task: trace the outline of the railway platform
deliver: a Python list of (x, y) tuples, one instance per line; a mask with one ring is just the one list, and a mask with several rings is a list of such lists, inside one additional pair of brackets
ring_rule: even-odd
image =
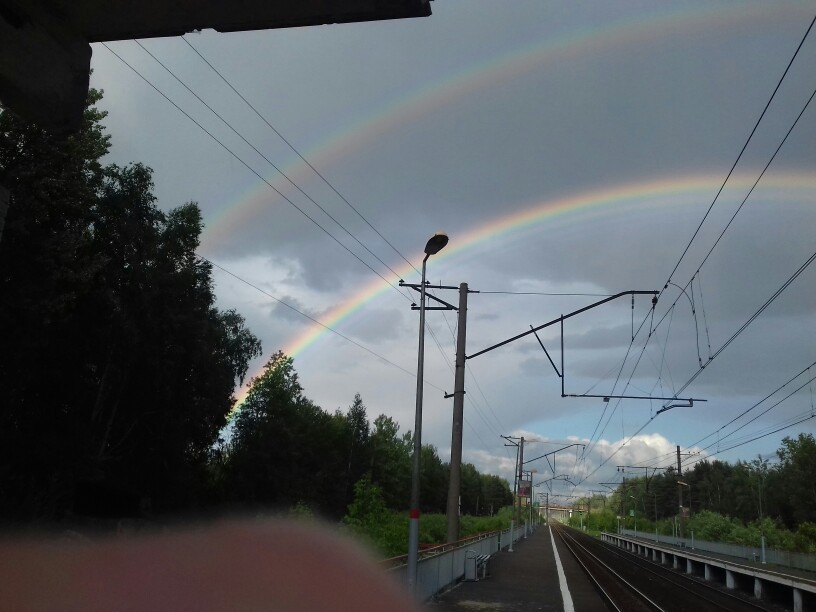
[(555, 541), (548, 527), (542, 526), (526, 539), (519, 540), (514, 546), (514, 552), (503, 550), (491, 556), (486, 579), (461, 582), (451, 589), (436, 596), (424, 605), (425, 609), (436, 612), (459, 612), (497, 610), (504, 612), (526, 611), (595, 610), (605, 609), (605, 605), (589, 584), (585, 576), (578, 566), (558, 548), (554, 546)]

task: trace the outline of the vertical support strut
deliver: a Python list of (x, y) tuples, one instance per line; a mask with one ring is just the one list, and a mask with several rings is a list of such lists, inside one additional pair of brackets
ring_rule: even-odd
[(560, 321), (561, 335), (561, 396), (566, 398), (565, 391), (565, 380), (564, 357), (564, 319), (563, 314)]

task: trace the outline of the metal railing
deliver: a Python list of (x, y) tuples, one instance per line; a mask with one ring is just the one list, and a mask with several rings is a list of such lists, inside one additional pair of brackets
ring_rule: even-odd
[[(424, 602), (464, 577), (466, 555), (469, 550), (479, 555), (491, 555), (510, 546), (510, 529), (501, 531), (487, 532), (461, 540), (455, 543), (424, 548), (420, 551), (417, 572), (417, 581), (414, 595), (417, 601)], [(407, 555), (384, 560), (383, 564), (390, 568), (391, 576), (400, 584), (407, 585)], [(524, 537), (524, 527), (514, 529), (513, 543)]]
[[(760, 561), (762, 557), (761, 547), (700, 540), (695, 538), (681, 538), (668, 535), (656, 535), (652, 533), (627, 529), (622, 529), (620, 534), (645, 540), (649, 540), (672, 546), (683, 547), (687, 549), (725, 555), (752, 561)], [(816, 571), (816, 555), (787, 551), (766, 546), (765, 553), (765, 563), (810, 571)]]

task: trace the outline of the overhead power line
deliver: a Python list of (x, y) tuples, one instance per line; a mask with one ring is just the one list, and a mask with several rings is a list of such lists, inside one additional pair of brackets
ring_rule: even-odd
[[(693, 449), (704, 441), (720, 432), (753, 410), (816, 365), (815, 361), (769, 393), (761, 400), (755, 403), (750, 407), (713, 432), (686, 446), (686, 448)], [(816, 376), (809, 379), (783, 398), (757, 416), (735, 430), (720, 438), (714, 443), (700, 449), (701, 453), (714, 447), (744, 427), (791, 397), (796, 393), (816, 380)], [(673, 451), (639, 461), (638, 464), (648, 464), (652, 466), (658, 463), (663, 463), (665, 459), (674, 456)], [(683, 461), (683, 465), (693, 465), (709, 456), (692, 461)], [(742, 442), (724, 449), (718, 449), (718, 453), (739, 446)], [(781, 423), (776, 423), (769, 427), (777, 428)], [(810, 414), (816, 414), (816, 410), (811, 407)], [(753, 436), (758, 432), (747, 434)], [(793, 418), (799, 419), (801, 415)]]
[(231, 124), (209, 104), (204, 100), (167, 66), (160, 60), (138, 40), (133, 41), (142, 49), (205, 107), (237, 136), (263, 159), (307, 199), (380, 263), (399, 279), (400, 275), (378, 256), (323, 207), (290, 178), (286, 173), (245, 137)]
[(246, 97), (238, 91), (228, 79), (208, 60), (204, 57), (202, 53), (185, 38), (180, 37), (239, 98), (315, 173), (334, 193), (368, 225), (385, 243), (418, 273), (417, 268), (386, 238), (367, 219), (343, 194), (339, 192), (331, 182), (307, 159), (300, 152), (269, 120), (252, 105)]
[(781, 399), (776, 402), (735, 429), (724, 436), (720, 437), (717, 441), (704, 448), (703, 450), (707, 450), (719, 444), (761, 417), (768, 413), (768, 412), (787, 400), (799, 391), (814, 381), (816, 377), (812, 377), (807, 381)]
[(545, 292), (532, 292), (510, 291), (488, 291), (480, 290), (480, 293), (485, 294), (524, 295), (547, 296), (568, 296), (587, 297), (585, 296), (594, 297), (608, 297), (613, 294), (583, 293), (567, 293)]
[(247, 169), (305, 217), (362, 264), (385, 282), (406, 299), (411, 299), (404, 295), (400, 289), (383, 276), (349, 248), (311, 216), (277, 188), (218, 138), (178, 105), (167, 95), (106, 44), (102, 41), (102, 45), (145, 82), (221, 147)]
[(699, 375), (711, 362), (715, 359), (757, 318), (762, 314), (767, 307), (793, 283), (816, 258), (816, 252), (814, 252), (762, 305), (739, 329), (735, 331), (729, 339), (711, 356), (706, 364), (702, 365), (680, 389), (675, 392), (675, 395), (682, 393)]
[[(801, 267), (790, 277), (785, 282), (720, 348), (711, 358), (708, 363), (699, 368), (691, 378), (678, 390), (673, 394), (676, 396), (683, 392), (716, 357), (721, 353), (780, 295), (816, 258), (816, 253), (815, 251)], [(653, 415), (633, 434), (624, 442), (605, 460), (591, 473), (587, 477), (593, 474), (604, 465), (648, 425), (656, 417)]]
[[(692, 312), (694, 315), (694, 302), (688, 295), (685, 290), (692, 284), (695, 277), (698, 277), (700, 271), (721, 239), (756, 187), (774, 160), (808, 107), (816, 95), (816, 88), (806, 102), (794, 121), (777, 147), (771, 157), (742, 201), (740, 205), (731, 218), (698, 267), (696, 272), (684, 287), (675, 284), (668, 280), (664, 289), (671, 285), (675, 286), (681, 291), (678, 296), (660, 319), (656, 325), (650, 326), (650, 332), (644, 344), (640, 354), (630, 375), (625, 388), (628, 388), (632, 378), (638, 367), (640, 360), (647, 348), (649, 339), (658, 328), (669, 313), (673, 313), (674, 309), (680, 297), (684, 295), (690, 300), (692, 307)], [(708, 344), (709, 354), (707, 362), (703, 363), (699, 355), (699, 344), (698, 347), (698, 360), (700, 364), (700, 368), (686, 384), (678, 390), (674, 392), (675, 396), (683, 392), (687, 387), (718, 354), (724, 350), (731, 341), (745, 329), (768, 305), (772, 301), (779, 295), (775, 294), (747, 323), (715, 353), (711, 355), (711, 348), (707, 321), (706, 324), (706, 335), (708, 339)], [(633, 336), (632, 341), (629, 348), (630, 350), (643, 325), (650, 315), (647, 314), (637, 331)], [(603, 434), (620, 402), (618, 401), (607, 421), (599, 436)], [(781, 293), (794, 278), (804, 270), (800, 269), (793, 278), (789, 279), (779, 291)], [(596, 431), (600, 423), (603, 419), (603, 413), (596, 427)], [(812, 257), (803, 267), (807, 267), (814, 257)], [(622, 363), (618, 378), (624, 368)], [(697, 320), (695, 315), (695, 327), (697, 324)], [(624, 360), (624, 365), (628, 354), (627, 350), (627, 356)], [(665, 347), (664, 349), (664, 358), (665, 356)], [(618, 381), (616, 378), (616, 386)], [(699, 338), (699, 334), (696, 336)]]
[[(137, 40), (135, 40), (136, 44), (141, 48), (191, 94), (245, 143), (249, 146), (282, 176), (305, 197), (322, 211), (327, 216), (378, 261), (396, 276), (400, 276), (390, 266), (374, 253), (344, 226), (322, 206), (317, 202), (298, 185), (260, 150), (239, 132), (221, 115), (215, 110), (167, 66)], [(258, 114), (271, 129), (330, 187), (350, 207), (394, 250), (408, 263), (416, 270), (415, 266), (406, 258), (377, 230), (371, 224), (352, 204), (329, 183), (325, 177), (316, 170), (312, 164), (307, 161), (297, 149), (249, 103), (226, 79), (223, 75), (212, 67), (202, 55), (185, 40), (193, 49), (235, 92), (252, 110)], [(108, 49), (149, 84), (158, 92), (195, 123), (230, 153), (237, 158), (237, 155), (226, 147), (222, 143), (179, 107), (162, 92), (132, 67), (106, 45)], [(391, 363), (386, 359), (331, 328), (329, 328), (320, 322), (315, 320), (291, 306), (264, 292), (264, 294), (278, 301), (285, 306), (293, 310), (335, 333), (341, 337), (367, 350), (379, 358), (389, 363)], [(428, 329), (439, 351), (450, 368), (450, 364), (447, 360), (443, 349), (432, 329)], [(489, 429), (493, 429), (491, 425), (485, 418), (480, 409), (474, 403), (474, 408), (479, 416), (488, 427)], [(272, 187), (279, 195), (301, 212), (304, 212), (296, 206), (290, 199), (285, 196), (276, 188)], [(487, 451), (487, 446), (472, 425), (468, 422), (469, 425)], [(220, 266), (216, 266), (220, 269), (234, 276), (243, 282), (247, 282)], [(243, 160), (238, 159), (247, 167), (263, 180), (255, 171), (246, 164)], [(329, 232), (323, 228), (307, 215), (306, 215), (309, 220), (313, 221), (327, 233)], [(393, 287), (388, 280), (378, 274), (383, 280)], [(261, 290), (250, 283), (246, 283), (250, 286), (256, 289)], [(376, 273), (370, 266), (367, 267)]]
[[(240, 92), (234, 86), (199, 50), (186, 39), (181, 38), (211, 70), (270, 128), (305, 164), (393, 250), (417, 272), (416, 267), (378, 230), (367, 219), (344, 195), (340, 193), (291, 142)], [(299, 187), (274, 164), (270, 161), (252, 145), (246, 142), (254, 149), (311, 201), (317, 206), (350, 235), (352, 234), (337, 221)], [(448, 367), (452, 367), (437, 337), (431, 328), (427, 327), (429, 333)], [(352, 235), (353, 238), (396, 276), (400, 276), (390, 266), (368, 249), (362, 242)], [(476, 404), (471, 402), (480, 417), (488, 428), (493, 429)], [(209, 105), (182, 83), (192, 93), (215, 114), (225, 122)], [(476, 430), (468, 423), (476, 436), (486, 446)], [(450, 330), (450, 324), (443, 313), (445, 321)], [(170, 70), (165, 67), (174, 77), (181, 82)]]
[(772, 93), (738, 155), (732, 166), (714, 197), (706, 212), (671, 272), (666, 284), (668, 284), (671, 280), (698, 234), (739, 162), (746, 149), (772, 102), (781, 85), (816, 21), (816, 17), (814, 17), (796, 49)]
[(816, 362), (813, 362), (761, 399), (719, 428), (690, 445), (690, 447), (697, 446), (712, 436), (716, 435), (724, 429), (738, 420), (762, 404), (803, 374), (809, 371), (811, 367), (816, 366)]
[[(773, 429), (762, 433), (757, 432), (753, 437), (734, 443), (727, 447), (719, 449), (718, 452), (725, 452), (739, 447), (769, 436), (814, 418), (816, 414), (809, 410), (792, 417), (783, 422), (772, 425)], [(704, 458), (696, 461), (692, 464), (702, 461)]]
[[(309, 320), (346, 341), (354, 345), (386, 363), (416, 378), (416, 373), (406, 369), (358, 342), (293, 306), (271, 294), (258, 286), (200, 254), (196, 254), (200, 259), (259, 292), (285, 307)], [(444, 393), (444, 389), (436, 385), (425, 380), (426, 384)]]

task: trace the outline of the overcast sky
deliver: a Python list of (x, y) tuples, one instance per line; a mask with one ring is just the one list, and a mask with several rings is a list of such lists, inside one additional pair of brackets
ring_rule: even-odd
[[(219, 307), (238, 309), (263, 344), (264, 356), (252, 364), (254, 375), (277, 349), (292, 355), (307, 396), (327, 410), (346, 409), (359, 391), (372, 421), (381, 412), (414, 429), (418, 316), (397, 280), (418, 283), (424, 243), (437, 230), (451, 236), (447, 248), (427, 262), (429, 281), (481, 291), (469, 295), (466, 353), (474, 352), (621, 291), (664, 290), (652, 314), (650, 296), (625, 297), (567, 320), (564, 329), (565, 393), (706, 399), (656, 415), (666, 401), (561, 397), (561, 382), (532, 335), (468, 361), (463, 456), (480, 469), (510, 478), (516, 455), (500, 435), (525, 436), (527, 459), (575, 442), (587, 445), (556, 453), (555, 473), (568, 475), (578, 488), (559, 482), (554, 493), (584, 492), (621, 479), (617, 465), (667, 467), (680, 444), (687, 466), (706, 455), (732, 461), (772, 455), (784, 437), (815, 429), (813, 385), (816, 363), (816, 264), (806, 268), (751, 322), (752, 318), (816, 251), (816, 108), (806, 107), (816, 82), (816, 32), (807, 37), (723, 191), (716, 197), (815, 15), (812, 2), (583, 2), (436, 0), (430, 18), (226, 34), (207, 31), (176, 38), (94, 44), (92, 85), (104, 90), (112, 163), (139, 161), (152, 167), (161, 208), (198, 201), (207, 225), (199, 252), (225, 270), (214, 271)], [(423, 440), (449, 457), (452, 399), (456, 312), (427, 312)], [(560, 329), (554, 325), (539, 336), (561, 370)], [(544, 459), (525, 465), (537, 469), (536, 482), (553, 475)], [(804, 108), (803, 114), (754, 190), (750, 190)], [(186, 117), (122, 61), (123, 59), (198, 123)], [(456, 290), (435, 293), (456, 304)], [(229, 123), (219, 120), (184, 85)]]

